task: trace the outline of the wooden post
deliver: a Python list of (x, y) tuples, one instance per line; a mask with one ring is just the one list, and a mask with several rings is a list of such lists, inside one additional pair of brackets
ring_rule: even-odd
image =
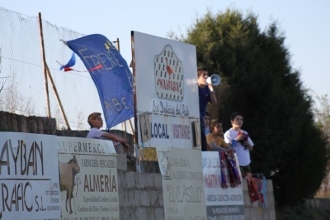
[(51, 116), (49, 98), (48, 78), (49, 77), (51, 83), (55, 94), (55, 96), (58, 102), (60, 109), (62, 113), (67, 126), (67, 130), (71, 130), (70, 126), (65, 113), (61, 102), (57, 90), (50, 72), (48, 66), (46, 62), (45, 55), (44, 42), (42, 24), (41, 14), (40, 11), (38, 15), (39, 19), (39, 23), (40, 33), (41, 43), (42, 61), (44, 73), (45, 83), (46, 97), (47, 111), (47, 115), (50, 119)]
[(118, 37), (116, 41), (117, 47), (117, 49), (120, 53), (120, 47), (119, 38)]
[[(117, 40), (112, 43), (116, 43), (116, 47), (119, 53), (120, 51), (120, 47), (119, 38), (117, 38)], [(121, 123), (122, 125), (122, 129), (127, 133), (126, 121)]]
[(48, 83), (47, 72), (45, 56), (44, 41), (43, 34), (42, 21), (41, 17), (41, 13), (39, 12), (38, 16), (39, 20), (39, 28), (40, 34), (41, 46), (42, 62), (44, 74), (44, 83), (46, 96), (47, 116), (49, 119), (51, 116), (50, 106), (49, 95)]
[(49, 69), (47, 63), (46, 65), (47, 73), (53, 88), (55, 95), (56, 98), (60, 108), (62, 114), (64, 119), (67, 126), (67, 130), (71, 130), (68, 120), (64, 111), (64, 109), (60, 99), (54, 82)]
[[(133, 84), (133, 92), (134, 112), (134, 121), (135, 129), (133, 133), (134, 139), (134, 144), (136, 159), (136, 170), (141, 173), (144, 172), (143, 165), (142, 161), (141, 163), (140, 151), (138, 143), (138, 130), (137, 109), (136, 89), (136, 86), (134, 82)], [(136, 75), (135, 68), (135, 52), (134, 33), (132, 30), (131, 35), (131, 46), (132, 58), (130, 67), (131, 67), (133, 71), (132, 70), (133, 75), (133, 79), (135, 79)]]

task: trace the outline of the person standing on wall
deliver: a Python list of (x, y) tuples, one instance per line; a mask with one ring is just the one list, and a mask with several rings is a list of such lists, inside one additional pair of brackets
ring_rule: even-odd
[(206, 114), (207, 104), (210, 103), (213, 105), (217, 105), (217, 102), (212, 83), (207, 84), (206, 80), (208, 77), (208, 70), (204, 67), (199, 67), (197, 70), (197, 75), (198, 79), (197, 81), (198, 85), (199, 97), (200, 119), (201, 142), (201, 150), (203, 151), (207, 151), (207, 145), (205, 133), (205, 128), (204, 117)]

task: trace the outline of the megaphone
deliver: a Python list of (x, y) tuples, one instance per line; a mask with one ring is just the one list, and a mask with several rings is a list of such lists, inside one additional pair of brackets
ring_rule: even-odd
[(211, 84), (215, 86), (216, 86), (220, 84), (221, 80), (220, 76), (217, 74), (212, 74), (211, 76), (206, 79), (206, 83), (209, 84), (213, 83)]

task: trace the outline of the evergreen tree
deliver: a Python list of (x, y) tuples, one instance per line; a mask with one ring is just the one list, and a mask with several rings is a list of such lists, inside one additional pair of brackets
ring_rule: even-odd
[(278, 169), (279, 173), (273, 178), (274, 189), (277, 205), (283, 205), (294, 204), (312, 196), (319, 187), (325, 172), (327, 159), (326, 154), (325, 142), (320, 131), (314, 124), (311, 106), (312, 101), (302, 87), (298, 72), (292, 69), (290, 65), (290, 55), (284, 44), (285, 37), (280, 33), (276, 23), (272, 23), (264, 32), (259, 30), (256, 16), (250, 13), (244, 17), (238, 10), (229, 10), (225, 12), (214, 15), (209, 12), (201, 19), (197, 19), (195, 23), (188, 31), (185, 42), (196, 45), (198, 64), (209, 68), (209, 73), (215, 72), (220, 74), (222, 81), (216, 90), (219, 106), (210, 108), (211, 116), (220, 119), (223, 123), (225, 131), (230, 127), (229, 117), (232, 112), (239, 111), (244, 114), (244, 123), (243, 128), (248, 131), (255, 144), (254, 149), (251, 153), (252, 163), (251, 162), (252, 171), (267, 175), (273, 170)]

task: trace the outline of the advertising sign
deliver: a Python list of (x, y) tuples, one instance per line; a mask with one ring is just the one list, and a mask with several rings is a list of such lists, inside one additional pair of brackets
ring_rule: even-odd
[(60, 203), (58, 169), (58, 160), (56, 146), (57, 136), (10, 132), (0, 132), (0, 197), (0, 219), (41, 220), (50, 219), (55, 220), (60, 219)]
[(115, 150), (112, 141), (83, 138), (62, 137), (58, 137), (59, 166), (60, 178), (62, 220), (89, 219), (97, 220), (101, 219), (106, 220), (115, 219), (119, 219), (118, 179), (117, 178), (117, 166)]
[[(205, 189), (205, 193), (206, 207), (208, 219), (221, 220), (244, 220), (244, 205), (242, 184), (235, 187), (228, 186), (225, 189), (221, 183), (221, 171), (219, 153), (217, 152), (202, 152), (202, 158), (203, 176)], [(227, 173), (225, 173), (226, 178), (229, 178)]]
[[(134, 64), (136, 79), (136, 91), (137, 105), (136, 110), (138, 119), (139, 127), (138, 131), (139, 135), (139, 146), (144, 147), (157, 147), (172, 146), (191, 149), (193, 146), (193, 139), (192, 135), (181, 138), (175, 138), (178, 132), (185, 132), (192, 129), (194, 121), (199, 121), (199, 106), (197, 78), (196, 50), (195, 46), (176, 41), (153, 36), (133, 31), (132, 37)], [(179, 126), (171, 126), (172, 121)]]
[(201, 160), (201, 154), (200, 150), (184, 149), (165, 147), (159, 147), (157, 150), (157, 155), (162, 176), (162, 180), (164, 200), (165, 219), (168, 220), (178, 219), (183, 220), (206, 220), (206, 212), (204, 184)]

